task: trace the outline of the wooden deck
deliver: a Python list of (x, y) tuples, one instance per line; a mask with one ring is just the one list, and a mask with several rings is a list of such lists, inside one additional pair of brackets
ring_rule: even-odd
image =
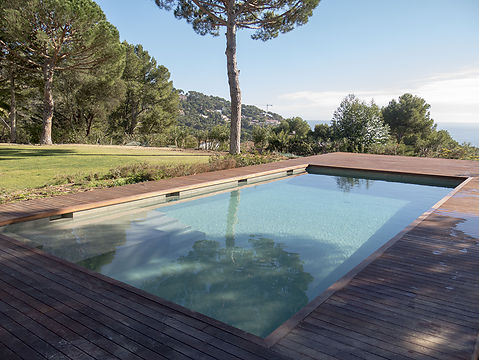
[(312, 302), (305, 311), (286, 323), (265, 340), (259, 338), (131, 287), (26, 246), (4, 236), (0, 236), (0, 359), (320, 359), (477, 359), (477, 342), (479, 331), (479, 183), (479, 162), (337, 153), (257, 166), (108, 189), (0, 206), (0, 225), (91, 208), (220, 182), (227, 178), (242, 179), (257, 173), (268, 173), (305, 166), (309, 164), (384, 171), (469, 178), (459, 191), (384, 247), (383, 252), (373, 255), (347, 278), (337, 283), (323, 296)]

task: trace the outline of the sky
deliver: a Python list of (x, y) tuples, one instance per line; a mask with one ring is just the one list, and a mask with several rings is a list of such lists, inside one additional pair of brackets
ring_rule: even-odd
[[(479, 0), (322, 0), (308, 23), (267, 42), (251, 39), (251, 31), (239, 30), (237, 40), (237, 53), (243, 103), (266, 109), (266, 104), (271, 104), (269, 110), (287, 117), (300, 116), (306, 120), (330, 120), (334, 111), (345, 96), (352, 93), (368, 102), (372, 99), (381, 106), (407, 92), (423, 97), (431, 106), (431, 116), (439, 123), (479, 123)], [(227, 80), (224, 30), (219, 37), (197, 35), (186, 21), (176, 19), (172, 13), (158, 8), (152, 0), (96, 0), (105, 13), (109, 21), (119, 29), (121, 39), (133, 44), (141, 44), (158, 62), (169, 69), (174, 86), (185, 91), (195, 90), (206, 94), (230, 98)]]

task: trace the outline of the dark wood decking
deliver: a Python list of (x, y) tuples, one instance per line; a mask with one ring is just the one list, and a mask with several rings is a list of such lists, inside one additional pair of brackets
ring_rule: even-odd
[(0, 359), (228, 359), (468, 359), (473, 359), (479, 328), (479, 162), (337, 153), (174, 179), (0, 206), (0, 225), (28, 218), (37, 218), (176, 191), (192, 185), (196, 187), (230, 178), (241, 179), (260, 172), (266, 173), (308, 164), (434, 175), (472, 177), (457, 193), (387, 248), (382, 255), (376, 257), (349, 281), (341, 283), (336, 292), (313, 307), (308, 315), (266, 341), (101, 275), (92, 273), (77, 266), (26, 246), (4, 236), (0, 236)]

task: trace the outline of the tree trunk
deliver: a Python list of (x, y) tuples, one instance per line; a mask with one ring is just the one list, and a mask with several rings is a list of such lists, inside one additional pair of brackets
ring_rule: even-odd
[(11, 70), (10, 77), (10, 112), (9, 116), (10, 126), (10, 142), (15, 144), (16, 140), (16, 105), (15, 82), (15, 75), (13, 67)]
[(88, 137), (90, 134), (94, 118), (94, 116), (90, 114), (91, 115), (87, 116), (87, 121), (86, 136)]
[(54, 108), (53, 91), (53, 82), (54, 66), (50, 61), (46, 61), (43, 67), (44, 83), (44, 103), (43, 126), (43, 130), (40, 142), (42, 144), (48, 145), (52, 144), (51, 131), (52, 133), (52, 121)]
[(237, 69), (236, 52), (236, 30), (235, 19), (233, 14), (234, 10), (235, 2), (234, 0), (228, 0), (228, 19), (226, 36), (227, 42), (226, 50), (228, 79), (230, 91), (231, 107), (230, 143), (230, 154), (240, 154), (241, 121), (241, 95), (239, 83), (239, 70)]
[(132, 108), (130, 121), (128, 125), (128, 130), (127, 130), (130, 135), (133, 135), (138, 124), (138, 113), (136, 109), (134, 108)]
[(233, 190), (230, 194), (229, 204), (227, 214), (226, 234), (225, 238), (225, 242), (226, 248), (235, 248), (235, 227), (238, 222), (238, 213), (240, 201), (240, 190)]

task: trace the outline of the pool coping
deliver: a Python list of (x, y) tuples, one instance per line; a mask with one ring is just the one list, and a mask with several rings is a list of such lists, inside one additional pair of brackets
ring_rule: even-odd
[[(125, 283), (91, 271), (36, 249), (31, 250), (80, 271), (84, 272), (115, 285), (181, 312), (209, 323), (216, 325), (229, 332), (260, 345), (270, 348), (280, 340), (310, 313), (337, 291), (345, 286), (363, 269), (384, 253), (390, 247), (407, 233), (416, 227), (439, 207), (452, 197), (471, 181), (478, 177), (457, 175), (439, 175), (421, 172), (409, 171), (366, 169), (362, 167), (350, 166), (338, 166), (317, 164), (309, 161), (297, 161), (299, 164), (258, 172), (248, 171), (241, 175), (226, 177), (219, 180), (207, 181), (200, 181), (194, 184), (172, 187), (155, 191), (146, 191), (142, 193), (106, 200), (94, 201), (76, 206), (70, 206), (42, 211), (38, 211), (30, 215), (16, 217), (12, 220), (0, 221), (0, 226), (20, 222), (91, 209), (134, 201), (174, 192), (201, 188), (238, 180), (271, 174), (280, 173), (288, 170), (306, 168), (310, 166), (326, 167), (347, 170), (352, 169), (370, 172), (400, 174), (405, 175), (416, 175), (459, 179), (463, 180), (460, 184), (380, 248), (370, 255), (354, 268), (276, 329), (267, 338), (262, 338), (176, 304), (167, 301), (159, 297), (152, 295)], [(477, 342), (472, 359), (479, 354), (479, 336)], [(25, 248), (32, 248), (27, 245), (21, 244)], [(18, 243), (15, 239), (8, 240)]]

